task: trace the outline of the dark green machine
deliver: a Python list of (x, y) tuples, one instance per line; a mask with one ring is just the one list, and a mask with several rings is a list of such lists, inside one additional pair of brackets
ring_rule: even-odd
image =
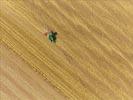
[(50, 41), (56, 43), (56, 41), (57, 37), (56, 39), (57, 32), (55, 32), (51, 31), (50, 33), (49, 31), (48, 37)]

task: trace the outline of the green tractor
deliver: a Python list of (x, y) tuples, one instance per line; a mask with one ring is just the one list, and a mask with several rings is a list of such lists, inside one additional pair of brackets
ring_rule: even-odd
[(51, 42), (56, 43), (56, 41), (57, 37), (56, 39), (57, 32), (50, 31), (44, 34), (47, 36), (48, 36), (48, 38)]

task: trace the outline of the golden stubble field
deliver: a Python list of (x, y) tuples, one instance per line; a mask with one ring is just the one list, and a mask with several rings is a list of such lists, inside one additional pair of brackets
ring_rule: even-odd
[[(1, 55), (0, 80), (0, 96), (1, 100), (133, 100), (133, 0), (0, 0), (0, 15), (1, 19), (0, 26), (0, 32), (2, 40), (1, 43), (1, 50), (0, 57)], [(55, 44), (50, 42), (42, 33), (46, 32), (48, 28), (58, 32), (57, 41)]]

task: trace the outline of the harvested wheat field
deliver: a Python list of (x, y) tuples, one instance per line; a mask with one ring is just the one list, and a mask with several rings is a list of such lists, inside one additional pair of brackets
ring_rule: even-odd
[[(1, 20), (0, 25), (1, 39), (2, 37), (1, 46), (0, 61), (1, 65), (0, 70), (0, 99), (3, 100), (133, 100), (133, 0), (1, 0), (0, 2), (1, 6), (0, 10)], [(56, 43), (51, 43), (48, 39), (43, 33), (47, 32), (48, 29), (52, 30), (58, 33)]]

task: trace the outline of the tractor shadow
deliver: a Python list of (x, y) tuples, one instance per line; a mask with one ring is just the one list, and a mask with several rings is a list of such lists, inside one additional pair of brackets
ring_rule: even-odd
[(53, 34), (55, 37), (58, 33), (57, 32), (53, 32)]
[(55, 44), (57, 40), (57, 38), (58, 33), (57, 32), (53, 32), (54, 40)]

